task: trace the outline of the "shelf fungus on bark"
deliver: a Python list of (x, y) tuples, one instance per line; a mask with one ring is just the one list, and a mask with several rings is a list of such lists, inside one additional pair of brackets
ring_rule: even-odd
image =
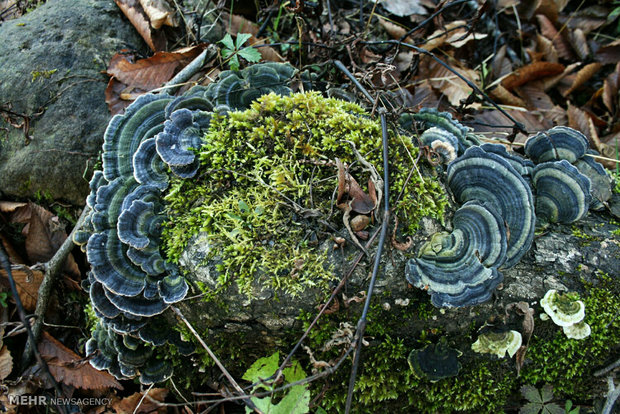
[(133, 175), (133, 157), (142, 141), (155, 136), (163, 130), (163, 123), (165, 119), (164, 112), (165, 107), (173, 98), (165, 94), (159, 95), (147, 94), (141, 96), (127, 108), (124, 114), (114, 116), (109, 123), (104, 135), (103, 154), (103, 173), (108, 183), (119, 177), (127, 178)]
[(589, 147), (588, 139), (580, 132), (569, 127), (561, 126), (557, 126), (546, 131), (541, 132), (527, 139), (525, 146), (525, 153), (536, 164), (548, 161), (562, 160), (566, 160), (572, 163), (585, 155)]
[(539, 302), (543, 308), (546, 315), (551, 318), (555, 324), (562, 327), (566, 336), (571, 339), (583, 339), (589, 336), (591, 332), (590, 326), (584, 321), (585, 315), (585, 305), (578, 297), (576, 293), (561, 293), (551, 288)]
[(286, 96), (292, 93), (289, 84), (296, 71), (293, 67), (287, 64), (277, 63), (266, 63), (264, 64), (250, 66), (240, 71), (225, 71), (220, 73), (218, 81), (213, 83), (208, 86), (205, 93), (205, 97), (216, 105), (225, 105), (233, 110), (246, 108), (255, 100), (261, 96), (273, 92), (277, 94)]
[(514, 153), (508, 152), (505, 146), (500, 144), (486, 143), (480, 146), (485, 152), (494, 153), (500, 156), (510, 163), (510, 165), (529, 183), (531, 180), (531, 174), (536, 165), (530, 160), (524, 158)]
[(569, 326), (582, 321), (585, 316), (585, 306), (583, 302), (577, 299), (576, 294), (566, 293), (561, 293), (554, 289), (550, 289), (541, 300), (540, 304), (543, 308), (545, 312), (553, 321), (557, 326)]
[(589, 209), (597, 211), (604, 209), (605, 205), (612, 197), (612, 179), (605, 168), (590, 155), (598, 155), (598, 152), (592, 150), (588, 150), (585, 156), (579, 159), (573, 164), (581, 173), (589, 178), (591, 183), (590, 192), (592, 197)]
[(529, 249), (533, 241), (535, 226), (534, 201), (529, 185), (504, 157), (475, 146), (468, 149), (463, 155), (447, 166), (447, 185), (457, 201), (463, 203), (473, 200), (489, 203), (504, 220), (508, 228), (507, 233), (509, 235), (506, 260), (502, 266), (506, 268), (514, 266)]
[(461, 368), (458, 358), (461, 353), (454, 349), (448, 347), (444, 338), (436, 344), (430, 344), (421, 349), (416, 349), (412, 350), (408, 357), (408, 364), (415, 375), (420, 378), (425, 378), (433, 382), (458, 375)]
[(504, 358), (508, 354), (511, 359), (522, 345), (522, 335), (517, 331), (511, 330), (509, 331), (495, 332), (491, 331), (480, 334), (475, 342), (471, 345), (471, 349), (475, 352), (480, 353), (487, 353), (496, 355), (499, 358)]
[(139, 184), (153, 186), (162, 191), (168, 187), (169, 180), (166, 163), (157, 155), (156, 137), (146, 139), (142, 142), (133, 156), (133, 171), (134, 177)]
[(209, 124), (211, 117), (210, 113), (202, 111), (191, 111), (185, 108), (181, 108), (171, 113), (169, 118), (164, 122), (164, 130), (156, 136), (156, 144), (157, 152), (161, 158), (170, 168), (172, 172), (182, 178), (190, 178), (194, 176), (198, 170), (199, 164), (193, 149), (198, 149), (201, 145), (204, 133)]
[(536, 195), (536, 214), (543, 221), (555, 223), (571, 223), (581, 219), (586, 215), (592, 199), (590, 192), (590, 182), (589, 178), (580, 173), (578, 169), (565, 160), (546, 162), (536, 166), (532, 173), (533, 184)]
[(92, 366), (101, 370), (107, 370), (118, 379), (128, 379), (140, 375), (140, 382), (145, 385), (164, 381), (172, 375), (172, 366), (164, 360), (158, 360), (153, 354), (153, 349), (144, 342), (129, 335), (119, 335), (100, 322), (96, 327), (91, 338), (86, 342), (86, 353), (96, 355), (89, 360)]
[(566, 336), (570, 339), (578, 339), (576, 340), (584, 339), (591, 335), (591, 329), (589, 325), (583, 321), (567, 326), (563, 326), (563, 331)]
[(503, 219), (491, 205), (475, 201), (471, 201), (464, 204), (455, 214), (453, 220), (454, 229), (452, 233), (443, 232), (435, 233), (430, 240), (421, 247), (417, 258), (412, 259), (406, 264), (405, 274), (408, 281), (414, 286), (427, 289), (434, 307), (459, 307), (470, 306), (481, 303), (489, 299), (493, 291), (502, 280), (502, 275), (497, 269), (506, 261), (507, 237)]
[(434, 151), (439, 154), (442, 160), (442, 163), (446, 164), (456, 159), (459, 147), (459, 139), (452, 133), (442, 128), (436, 127), (431, 127), (423, 132), (420, 137), (420, 140), (423, 145), (429, 147)]

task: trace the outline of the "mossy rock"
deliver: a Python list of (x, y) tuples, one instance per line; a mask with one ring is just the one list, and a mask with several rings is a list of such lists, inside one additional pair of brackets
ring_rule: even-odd
[[(382, 175), (379, 124), (356, 105), (311, 94), (297, 94), (287, 98), (268, 95), (255, 102), (249, 110), (214, 118), (203, 145), (197, 152), (202, 164), (195, 179), (173, 181), (165, 196), (169, 218), (162, 240), (169, 259), (179, 264), (194, 290), (192, 299), (181, 302), (179, 307), (233, 375), (239, 379), (253, 362), (278, 350), (284, 353), (291, 349), (341, 279), (349, 272), (357, 255), (362, 256), (336, 300), (304, 342), (309, 351), (297, 353), (307, 373), (312, 370), (309, 352), (319, 361), (336, 361), (346, 347), (359, 318), (376, 250), (375, 242), (363, 254), (343, 224), (343, 214), (334, 204), (337, 181), (336, 157), (349, 166), (349, 173), (369, 192), (366, 182), (371, 174), (352, 149), (351, 140), (362, 157)], [(607, 216), (595, 213), (571, 227), (556, 224), (535, 239), (532, 250), (514, 268), (504, 271), (504, 283), (487, 303), (467, 308), (438, 310), (432, 306), (426, 292), (407, 286), (403, 271), (406, 259), (414, 255), (421, 242), (443, 227), (441, 223), (449, 208), (440, 177), (433, 168), (416, 163), (417, 149), (410, 137), (397, 135), (394, 128), (390, 135), (390, 174), (392, 215), (399, 218), (398, 230), (389, 222), (397, 240), (412, 237), (412, 248), (402, 251), (386, 244), (369, 316), (353, 412), (377, 412), (377, 407), (398, 412), (504, 412), (507, 406), (520, 406), (519, 386), (527, 384), (538, 386), (551, 382), (558, 398), (589, 405), (602, 394), (604, 383), (592, 376), (593, 370), (606, 364), (618, 350), (618, 279), (617, 268), (620, 246)], [(474, 353), (471, 348), (480, 327), (488, 323), (521, 331), (521, 317), (506, 313), (506, 306), (523, 300), (539, 312), (537, 302), (549, 288), (577, 291), (587, 303), (586, 320), (592, 327), (592, 337), (582, 341), (566, 339), (560, 329), (538, 320), (519, 378), (512, 359)], [(462, 353), (460, 375), (434, 382), (414, 377), (406, 362), (410, 351), (441, 340)], [(350, 365), (347, 361), (336, 374), (312, 384), (313, 395), (324, 395), (317, 404), (330, 412), (342, 412)], [(201, 366), (207, 372), (202, 381), (220, 374), (201, 347), (191, 361), (173, 357), (179, 373)], [(371, 235), (381, 227), (376, 215), (365, 230)], [(575, 235), (574, 226), (591, 241), (584, 247)], [(571, 366), (569, 378), (562, 378), (567, 362)], [(578, 372), (585, 372), (588, 380), (576, 380)], [(608, 332), (600, 328), (609, 324), (617, 329)], [(334, 249), (336, 238), (348, 240)]]

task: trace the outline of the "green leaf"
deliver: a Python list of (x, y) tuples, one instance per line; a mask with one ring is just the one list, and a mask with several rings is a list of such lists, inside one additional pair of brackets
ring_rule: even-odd
[(519, 414), (538, 414), (543, 406), (539, 403), (529, 402), (519, 409)]
[(549, 384), (545, 384), (542, 388), (541, 390), (542, 402), (546, 403), (552, 400), (553, 398), (553, 387)]
[(253, 383), (259, 381), (259, 379), (264, 379), (269, 377), (275, 373), (279, 366), (279, 351), (268, 357), (264, 357), (259, 359), (251, 365), (249, 369), (245, 372), (242, 378)]
[(541, 404), (543, 403), (543, 400), (538, 389), (533, 386), (529, 385), (523, 385), (525, 386), (521, 387), (521, 392), (524, 397), (531, 402)]
[(238, 57), (235, 53), (230, 59), (228, 62), (231, 70), (235, 71), (239, 70), (240, 64), (238, 58)]
[(252, 37), (252, 35), (247, 33), (238, 33), (237, 36), (235, 44), (236, 45), (236, 49), (241, 49), (243, 45), (248, 39)]
[(245, 202), (243, 200), (239, 200), (238, 202), (239, 208), (241, 212), (246, 214), (249, 213), (250, 209), (249, 205)]
[(236, 51), (231, 49), (222, 49), (221, 52), (223, 58), (226, 59), (236, 54)]
[(316, 414), (327, 414), (327, 413), (323, 408), (319, 407), (317, 407), (315, 413)]
[(258, 216), (262, 215), (265, 211), (264, 207), (259, 205), (254, 210), (254, 214)]
[(221, 41), (220, 39), (220, 43), (221, 43), (228, 49), (234, 51), (235, 47), (231, 35), (227, 33)]
[(565, 414), (565, 412), (558, 404), (554, 403), (548, 403), (550, 404), (546, 404), (543, 408), (543, 414)]
[(242, 57), (248, 61), (249, 62), (255, 63), (260, 61), (262, 57), (259, 51), (256, 49), (252, 47), (249, 47), (239, 50), (238, 55)]

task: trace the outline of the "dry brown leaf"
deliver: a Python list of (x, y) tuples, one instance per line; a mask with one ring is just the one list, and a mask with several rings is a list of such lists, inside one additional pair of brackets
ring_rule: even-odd
[[(42, 272), (38, 270), (34, 270), (22, 265), (13, 265), (11, 269), (11, 273), (15, 282), (19, 296), (25, 309), (30, 312), (35, 310), (38, 297), (38, 291), (44, 276)], [(8, 275), (4, 269), (0, 269), (0, 280), (4, 285), (9, 286)]]
[(570, 60), (574, 58), (572, 51), (569, 44), (557, 30), (551, 21), (545, 16), (541, 14), (536, 16), (539, 24), (542, 35), (551, 40), (552, 41), (559, 56), (565, 59)]
[(607, 77), (604, 82), (603, 91), (603, 102), (611, 114), (614, 115), (619, 106), (618, 91), (620, 84), (620, 63), (618, 63), (615, 68), (614, 72), (610, 73)]
[(105, 91), (105, 101), (111, 114), (113, 115), (122, 114), (127, 107), (131, 104), (133, 100), (122, 99), (127, 96), (126, 91), (131, 90), (137, 92), (135, 93), (144, 94), (148, 92), (148, 91), (136, 88), (133, 89), (127, 85), (111, 77)]
[(517, 87), (538, 79), (559, 74), (564, 71), (564, 66), (558, 63), (546, 62), (535, 62), (525, 66), (516, 70), (510, 75), (503, 79), (502, 84), (504, 87), (510, 91)]
[(10, 213), (14, 212), (17, 208), (25, 206), (28, 203), (22, 202), (21, 202), (0, 201), (0, 212), (5, 213)]
[(620, 38), (602, 47), (597, 50), (595, 56), (598, 61), (604, 64), (608, 64), (611, 63), (615, 64), (620, 61)]
[(574, 75), (573, 73), (580, 64), (581, 63), (573, 63), (568, 65), (561, 74), (549, 77), (542, 80), (544, 86), (544, 90), (548, 91), (553, 88), (560, 84), (564, 84), (566, 85), (564, 89), (568, 89), (574, 80), (569, 78)]
[[(239, 33), (248, 33), (256, 36), (259, 30), (259, 26), (255, 23), (249, 20), (242, 16), (233, 14), (230, 20), (230, 25), (227, 29), (227, 32), (232, 35), (236, 35)], [(222, 18), (225, 21), (229, 21), (229, 16), (227, 13), (223, 13)]]
[(544, 15), (552, 22), (556, 22), (559, 14), (558, 5), (554, 0), (541, 0), (541, 1), (537, 8), (535, 13)]
[(123, 389), (122, 385), (110, 374), (104, 371), (100, 371), (91, 366), (87, 359), (82, 358), (46, 332), (43, 332), (41, 341), (37, 347), (42, 357), (47, 363), (53, 376), (57, 381), (77, 388), (94, 390), (95, 389), (115, 388), (121, 390)]
[[(476, 132), (491, 132), (495, 137), (502, 133), (509, 134), (512, 132), (512, 124), (499, 110), (485, 110), (475, 115), (473, 120), (478, 121), (474, 124)], [(518, 122), (524, 125), (526, 131), (535, 132), (548, 129), (543, 122), (544, 120), (543, 116), (524, 109), (520, 110), (507, 108), (506, 112)], [(524, 143), (528, 136), (520, 133), (515, 138), (515, 143)], [(499, 128), (494, 126), (503, 126)]]
[[(407, 29), (404, 27), (381, 17), (377, 17), (380, 24), (390, 36), (394, 39), (399, 39), (407, 33)], [(415, 41), (409, 36), (404, 39), (404, 42), (411, 43)]]
[(448, 23), (442, 28), (436, 31), (427, 38), (429, 39), (423, 46), (427, 51), (431, 51), (445, 44), (446, 40), (449, 34), (451, 36), (455, 34), (464, 35), (466, 32), (466, 22), (463, 20), (456, 20)]
[[(167, 412), (166, 407), (161, 406), (152, 400), (163, 402), (165, 399), (169, 391), (164, 388), (153, 388), (148, 391), (147, 398), (143, 398), (144, 393), (135, 393), (130, 396), (114, 402), (111, 407), (116, 413), (120, 414), (133, 413), (138, 414), (159, 413), (163, 414)], [(137, 407), (141, 400), (142, 401), (139, 407)]]
[(6, 237), (0, 233), (0, 241), (4, 247), (8, 255), (10, 262), (14, 264), (21, 264), (25, 263), (25, 261), (13, 246), (11, 241)]
[(587, 137), (590, 142), (590, 146), (600, 152), (601, 143), (599, 139), (597, 130), (592, 119), (588, 113), (570, 104), (569, 105), (567, 111), (569, 126), (582, 132)]
[(545, 37), (537, 33), (537, 39), (536, 50), (542, 54), (547, 62), (551, 62), (556, 63), (558, 62), (558, 54), (554, 46), (552, 41)]
[[(263, 46), (256, 48), (259, 52), (261, 56), (264, 61), (277, 62), (284, 62), (285, 60), (273, 47), (269, 46)], [(257, 38), (252, 35), (245, 44), (248, 45), (260, 45), (265, 44), (266, 40), (265, 38)]]
[(10, 374), (13, 368), (13, 360), (9, 350), (4, 345), (0, 351), (0, 382), (7, 378)]
[(142, 59), (132, 62), (131, 57), (125, 54), (118, 53), (112, 57), (107, 71), (109, 75), (114, 77), (121, 82), (131, 87), (147, 90), (151, 90), (159, 87), (172, 78), (177, 69), (184, 66), (199, 54), (205, 46), (205, 43), (197, 46), (185, 48), (172, 52), (158, 52), (148, 58)]
[(142, 7), (137, 0), (114, 0), (117, 5), (142, 37), (151, 50), (155, 52), (166, 49), (166, 39), (164, 33), (160, 31), (152, 29), (147, 15)]
[[(26, 252), (31, 263), (46, 262), (52, 258), (55, 253), (67, 237), (67, 235), (57, 216), (54, 215), (42, 207), (30, 202), (27, 205), (17, 208), (11, 217), (11, 222), (16, 223), (25, 223), (22, 233), (25, 237), (25, 244)], [(76, 277), (80, 277), (80, 271), (72, 255), (69, 255), (65, 264), (64, 271)]]
[(514, 95), (500, 84), (498, 84), (491, 92), (490, 90), (490, 95), (494, 100), (498, 101), (503, 104), (512, 106), (521, 107), (525, 107), (526, 105), (525, 101), (515, 95)]
[(569, 15), (564, 14), (559, 16), (558, 20), (558, 24), (566, 26), (569, 31), (572, 30), (579, 29), (583, 31), (586, 35), (598, 29), (606, 23), (608, 12), (603, 8), (589, 7), (591, 8), (582, 9), (569, 14)]
[(486, 34), (473, 32), (469, 33), (465, 36), (465, 31), (461, 32), (457, 31), (458, 32), (453, 33), (446, 39), (445, 43), (455, 48), (459, 48), (463, 46), (470, 41), (475, 40), (480, 40), (485, 38), (489, 35)]
[(178, 23), (174, 17), (175, 12), (168, 2), (164, 0), (139, 0), (140, 3), (144, 11), (148, 17), (153, 28), (158, 29), (165, 25), (172, 27), (176, 27)]
[(601, 69), (602, 65), (603, 64), (596, 62), (587, 65), (577, 72), (576, 76), (572, 84), (569, 89), (562, 93), (564, 97), (568, 96), (569, 94), (573, 92), (585, 83)]
[(588, 45), (586, 37), (584, 33), (581, 29), (576, 29), (574, 30), (568, 31), (568, 37), (573, 49), (577, 55), (581, 60), (586, 60), (590, 53), (590, 49)]
[[(431, 86), (439, 92), (447, 97), (452, 105), (458, 106), (471, 95), (472, 89), (463, 80), (447, 69), (426, 56), (421, 59), (421, 71), (430, 82)], [(475, 84), (479, 84), (479, 79), (480, 73), (472, 69), (462, 68), (453, 66), (454, 69), (465, 78)], [(475, 110), (481, 105), (476, 103), (469, 106)]]
[(507, 45), (502, 45), (497, 52), (493, 58), (492, 65), (492, 79), (490, 80), (495, 80), (507, 75), (512, 72), (512, 65), (506, 54), (507, 49)]
[(527, 108), (544, 112), (554, 109), (555, 105), (550, 97), (544, 92), (544, 84), (538, 80), (533, 82), (530, 82), (515, 89), (515, 91), (526, 103)]

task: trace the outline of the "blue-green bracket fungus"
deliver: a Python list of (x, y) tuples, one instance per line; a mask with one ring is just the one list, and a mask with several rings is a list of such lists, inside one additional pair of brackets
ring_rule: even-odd
[(453, 349), (448, 346), (444, 337), (436, 344), (427, 344), (424, 348), (412, 350), (408, 357), (408, 364), (415, 375), (419, 378), (427, 379), (433, 382), (435, 382), (458, 375), (461, 365), (457, 358), (462, 354), (457, 350)]
[(525, 150), (525, 154), (536, 164), (549, 161), (566, 160), (572, 163), (585, 155), (589, 147), (588, 139), (580, 132), (569, 127), (561, 126), (557, 126), (546, 131), (541, 132), (531, 137), (526, 141)]
[(507, 237), (502, 218), (491, 205), (474, 201), (470, 201), (462, 206), (455, 214), (453, 219), (454, 229), (452, 233), (441, 232), (433, 235), (430, 241), (421, 247), (417, 258), (412, 259), (406, 264), (405, 275), (410, 284), (420, 288), (426, 288), (431, 296), (432, 303), (437, 307), (456, 307), (471, 306), (488, 300), (493, 291), (502, 280), (502, 274), (496, 269), (506, 261)]
[(161, 315), (170, 305), (183, 300), (188, 291), (188, 285), (176, 265), (168, 261), (160, 249), (162, 229), (166, 216), (163, 200), (171, 178), (170, 173), (183, 178), (193, 177), (200, 165), (194, 151), (200, 147), (213, 113), (224, 117), (230, 109), (246, 108), (255, 98), (272, 91), (288, 96), (292, 91), (288, 84), (296, 72), (291, 66), (282, 64), (267, 64), (238, 71), (222, 73), (220, 80), (205, 87), (195, 87), (182, 96), (174, 98), (165, 94), (140, 96), (123, 114), (112, 117), (104, 136), (103, 171), (95, 172), (91, 181), (87, 204), (91, 211), (81, 231), (76, 233), (74, 241), (86, 251), (92, 269), (84, 286), (89, 292), (95, 313), (99, 321), (87, 346), (89, 353), (97, 349), (99, 353), (92, 363), (97, 368), (106, 369), (119, 378), (139, 376), (142, 383), (162, 382), (172, 374), (170, 363), (156, 357), (155, 347), (168, 343), (186, 351), (191, 348), (167, 327), (163, 336), (153, 328), (167, 325)]
[(581, 219), (587, 214), (592, 198), (590, 192), (590, 180), (566, 160), (550, 162), (545, 162), (536, 166), (532, 173), (532, 177), (536, 195), (536, 214), (542, 220), (548, 222), (572, 223)]

